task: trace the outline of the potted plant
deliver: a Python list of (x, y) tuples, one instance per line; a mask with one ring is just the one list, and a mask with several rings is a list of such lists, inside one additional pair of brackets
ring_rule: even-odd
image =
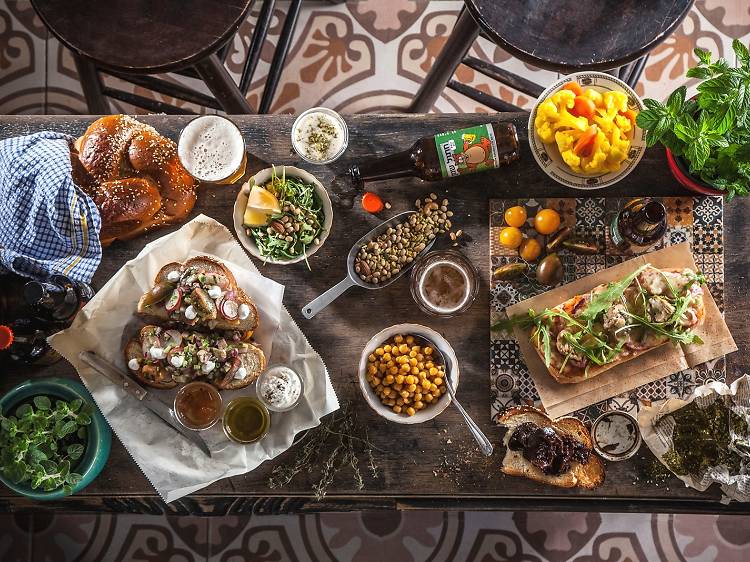
[(0, 481), (18, 493), (37, 500), (57, 499), (81, 490), (95, 478), (105, 465), (110, 451), (111, 433), (105, 420), (94, 404), (91, 396), (81, 384), (73, 380), (56, 378), (46, 378), (23, 382), (0, 399)]
[(651, 99), (643, 99), (646, 108), (637, 117), (637, 125), (646, 131), (647, 146), (652, 146), (658, 142), (665, 146), (670, 169), (677, 180), (688, 189), (705, 194), (726, 195), (730, 198), (740, 195), (748, 195), (750, 187), (750, 50), (736, 38), (732, 44), (738, 65), (732, 67), (723, 57), (713, 62), (709, 51), (697, 48), (693, 51), (698, 59), (698, 65), (687, 70), (687, 77), (700, 79), (695, 97), (687, 99), (685, 86), (676, 89), (664, 103)]

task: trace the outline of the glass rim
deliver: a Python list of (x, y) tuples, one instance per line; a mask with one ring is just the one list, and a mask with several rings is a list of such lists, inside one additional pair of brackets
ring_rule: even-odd
[[(242, 165), (247, 159), (247, 145), (241, 131), (236, 123), (227, 117), (222, 115), (214, 114), (203, 114), (191, 118), (180, 131), (177, 140), (177, 156), (180, 164), (190, 176), (199, 182), (212, 184), (219, 183), (226, 180), (236, 173)], [(243, 151), (243, 157), (238, 167), (224, 178), (213, 180), (208, 180), (194, 175), (182, 161), (179, 152), (179, 147), (184, 131), (195, 121), (204, 118), (219, 118), (224, 120), (231, 124), (236, 131), (242, 141)]]
[[(222, 417), (222, 428), (225, 435), (232, 442), (240, 444), (250, 444), (255, 443), (261, 440), (267, 435), (270, 430), (271, 424), (271, 417), (270, 412), (264, 403), (257, 397), (244, 395), (236, 397), (229, 401), (224, 409)], [(252, 402), (260, 406), (261, 415), (267, 422), (265, 430), (257, 437), (251, 440), (241, 440), (231, 434), (227, 427), (226, 418), (228, 413), (233, 406), (235, 409), (240, 402)]]
[[(295, 119), (292, 125), (290, 135), (293, 149), (296, 154), (305, 161), (312, 164), (323, 165), (331, 163), (341, 157), (348, 147), (349, 141), (349, 136), (348, 125), (342, 116), (334, 110), (323, 106), (317, 106), (306, 110), (299, 114)], [(295, 137), (295, 132), (302, 119), (308, 115), (316, 112), (323, 113), (337, 120), (342, 127), (344, 135), (344, 140), (339, 150), (331, 158), (323, 160), (315, 160), (307, 157), (302, 150), (299, 150)]]
[[(434, 316), (444, 318), (452, 318), (467, 311), (474, 303), (478, 294), (480, 279), (478, 270), (467, 256), (461, 252), (451, 248), (430, 251), (418, 259), (412, 268), (410, 275), (410, 291), (415, 302), (422, 311)], [(470, 285), (466, 299), (463, 304), (453, 310), (442, 312), (429, 307), (421, 297), (421, 292), (419, 288), (420, 281), (425, 265), (429, 261), (443, 256), (455, 257), (461, 266), (465, 268)]]

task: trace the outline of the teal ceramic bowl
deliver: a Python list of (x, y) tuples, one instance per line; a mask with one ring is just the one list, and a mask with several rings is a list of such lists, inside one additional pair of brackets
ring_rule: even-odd
[[(83, 385), (75, 380), (51, 377), (26, 381), (16, 386), (0, 399), (0, 407), (5, 414), (14, 412), (16, 407), (34, 396), (43, 395), (68, 401), (78, 398), (93, 406), (92, 422), (88, 427), (88, 441), (83, 455), (73, 470), (82, 475), (82, 479), (73, 489), (73, 494), (81, 491), (97, 477), (105, 465), (110, 454), (111, 442), (111, 430), (96, 405), (91, 395)], [(65, 496), (62, 489), (46, 492), (39, 489), (33, 491), (28, 485), (11, 483), (0, 472), (0, 482), (17, 493), (36, 500), (50, 500), (59, 499)]]

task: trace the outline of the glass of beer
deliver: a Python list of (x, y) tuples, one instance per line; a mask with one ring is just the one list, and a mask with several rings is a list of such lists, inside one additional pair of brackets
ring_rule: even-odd
[(245, 143), (239, 128), (228, 118), (217, 115), (204, 115), (191, 120), (181, 131), (178, 141), (178, 156), (181, 163), (190, 175), (201, 183), (232, 184), (238, 181), (245, 173), (247, 158)]

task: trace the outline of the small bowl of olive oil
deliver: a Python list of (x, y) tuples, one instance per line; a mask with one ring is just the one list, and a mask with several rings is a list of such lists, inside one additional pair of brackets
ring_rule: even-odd
[(268, 409), (257, 398), (246, 396), (232, 399), (225, 409), (222, 422), (224, 432), (229, 439), (236, 442), (245, 444), (259, 441), (266, 435), (270, 427), (270, 415)]

